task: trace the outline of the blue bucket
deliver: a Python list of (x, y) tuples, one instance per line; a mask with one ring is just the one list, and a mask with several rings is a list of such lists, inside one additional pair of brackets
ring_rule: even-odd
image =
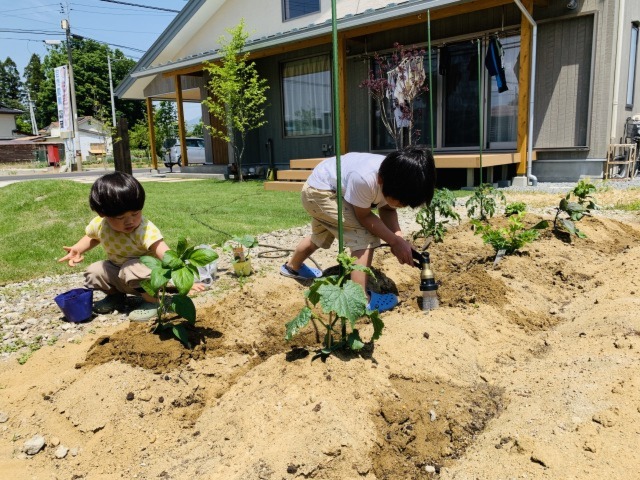
[(93, 290), (82, 288), (76, 288), (56, 296), (54, 299), (56, 303), (61, 310), (68, 321), (76, 323), (82, 322), (88, 320), (92, 315)]

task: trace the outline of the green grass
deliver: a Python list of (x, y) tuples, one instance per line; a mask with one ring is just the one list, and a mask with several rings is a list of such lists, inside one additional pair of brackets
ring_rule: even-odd
[(636, 200), (636, 201), (625, 203), (620, 202), (616, 203), (613, 209), (619, 210), (630, 211), (640, 211), (640, 200)]
[[(192, 244), (222, 244), (230, 235), (257, 234), (303, 225), (310, 220), (301, 205), (298, 193), (265, 191), (261, 182), (246, 182), (240, 183), (203, 180), (184, 182), (145, 182), (146, 200), (144, 215), (159, 227), (170, 247), (175, 247), (180, 237), (187, 237)], [(39, 277), (77, 271), (56, 261), (66, 253), (61, 247), (73, 245), (84, 233), (84, 228), (94, 216), (87, 203), (91, 185), (63, 180), (44, 180), (14, 183), (0, 189), (0, 285)], [(98, 247), (85, 255), (85, 261), (77, 267), (79, 272), (91, 262), (105, 258), (102, 248)]]

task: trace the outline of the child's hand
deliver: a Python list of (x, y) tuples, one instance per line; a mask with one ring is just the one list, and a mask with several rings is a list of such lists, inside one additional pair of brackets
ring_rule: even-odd
[(194, 283), (189, 293), (192, 294), (200, 292), (202, 292), (208, 289), (209, 287), (203, 283), (199, 282), (195, 283)]
[(65, 256), (59, 259), (58, 262), (62, 262), (67, 261), (69, 266), (74, 267), (79, 263), (80, 263), (84, 260), (84, 256), (80, 254), (76, 248), (72, 247), (63, 246), (63, 249), (68, 252)]
[(402, 238), (398, 237), (396, 242), (391, 246), (391, 250), (398, 260), (400, 264), (406, 264), (413, 265), (412, 247), (410, 243)]

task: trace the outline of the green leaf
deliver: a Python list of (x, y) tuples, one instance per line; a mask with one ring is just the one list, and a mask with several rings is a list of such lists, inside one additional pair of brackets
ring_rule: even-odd
[(190, 349), (191, 345), (188, 339), (188, 334), (184, 325), (180, 324), (172, 326), (172, 331), (174, 335), (185, 347)]
[(142, 280), (140, 284), (143, 289), (144, 289), (146, 293), (153, 297), (157, 296), (157, 290), (155, 290), (151, 287), (150, 280)]
[(355, 328), (347, 337), (346, 341), (348, 346), (351, 350), (356, 351), (360, 350), (365, 346), (361, 339), (359, 335), (359, 331)]
[(291, 321), (286, 324), (286, 331), (285, 338), (287, 341), (292, 339), (293, 336), (297, 334), (298, 331), (307, 326), (310, 321), (312, 316), (312, 312), (310, 308), (305, 306), (295, 318)]
[(177, 245), (176, 252), (179, 257), (183, 254), (187, 247), (187, 242), (185, 238), (180, 238)]
[(334, 285), (322, 285), (318, 290), (320, 297), (320, 303), (324, 313), (335, 312), (338, 317), (347, 319), (350, 321), (352, 328), (359, 317), (363, 316), (366, 311), (367, 299), (360, 285), (348, 279), (341, 287)]
[(176, 314), (185, 319), (191, 324), (195, 324), (196, 320), (196, 309), (192, 299), (186, 296), (180, 295), (174, 295), (172, 298), (171, 308), (175, 311)]
[(547, 220), (543, 220), (541, 221), (532, 227), (532, 229), (537, 230), (539, 230), (544, 229), (549, 227), (549, 223)]
[(178, 291), (179, 295), (187, 295), (192, 287), (194, 282), (194, 274), (188, 267), (184, 266), (183, 268), (178, 269), (171, 272), (171, 278)]
[(156, 268), (152, 270), (150, 278), (150, 287), (157, 292), (159, 290), (167, 284), (171, 277), (171, 271), (167, 269), (161, 268)]
[(570, 233), (575, 235), (576, 234), (576, 230), (575, 225), (571, 220), (565, 219), (560, 219), (560, 221), (565, 229)]
[(168, 250), (163, 257), (162, 262), (163, 266), (172, 270), (180, 268), (184, 266), (184, 262), (180, 259), (176, 252), (172, 250)]
[(374, 328), (374, 332), (371, 340), (378, 340), (382, 333), (384, 326), (384, 324), (381, 318), (378, 310), (374, 310), (367, 315), (371, 320)]
[(202, 267), (218, 259), (218, 255), (214, 250), (208, 249), (203, 248), (194, 250), (188, 258), (188, 260), (190, 263), (199, 267)]
[(154, 257), (150, 256), (140, 256), (140, 261), (146, 266), (152, 270), (154, 269), (162, 266), (162, 262), (158, 259)]

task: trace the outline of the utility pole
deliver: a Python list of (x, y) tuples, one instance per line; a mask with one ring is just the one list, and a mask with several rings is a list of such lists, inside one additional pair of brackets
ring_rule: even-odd
[(73, 131), (73, 146), (75, 159), (78, 171), (82, 171), (82, 160), (80, 148), (80, 143), (78, 127), (76, 101), (75, 85), (73, 73), (71, 41), (70, 24), (68, 19), (63, 19), (61, 22), (62, 29), (64, 29), (66, 34), (68, 61), (68, 67), (70, 90), (70, 96)]
[(110, 94), (111, 101), (112, 117), (112, 124), (115, 129), (116, 126), (116, 112), (115, 107), (114, 96), (112, 76), (111, 63), (110, 59), (110, 55), (108, 53), (107, 57), (108, 61), (108, 72), (109, 76)]
[(33, 105), (34, 107), (34, 103), (31, 99), (29, 90), (27, 88), (27, 94), (30, 111), (30, 118), (32, 127), (32, 131), (33, 135), (37, 135), (38, 131)]

